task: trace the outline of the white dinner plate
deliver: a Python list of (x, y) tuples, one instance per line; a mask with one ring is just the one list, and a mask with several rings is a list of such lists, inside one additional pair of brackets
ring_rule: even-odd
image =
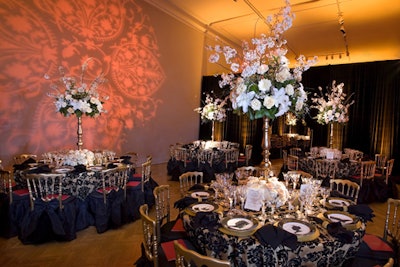
[(294, 219), (283, 219), (278, 223), (278, 227), (282, 228), (284, 230), (297, 236), (297, 240), (300, 242), (305, 242), (314, 240), (319, 237), (319, 230), (312, 224), (300, 220)]
[(55, 172), (58, 173), (66, 173), (71, 171), (71, 169), (69, 168), (59, 168), (55, 169)]
[(103, 169), (103, 167), (101, 166), (92, 166), (87, 168), (89, 169), (87, 170), (96, 171), (102, 171)]
[(327, 218), (332, 222), (339, 222), (343, 225), (349, 224), (353, 224), (355, 222), (353, 216), (352, 216), (349, 214), (342, 213), (336, 212), (327, 212), (324, 214), (326, 218)]
[(306, 235), (311, 233), (311, 229), (309, 225), (304, 222), (298, 221), (286, 221), (288, 222), (284, 222), (281, 227), (286, 231), (293, 234), (298, 235)]
[(247, 218), (242, 217), (238, 217), (236, 218), (232, 218), (227, 220), (226, 222), (226, 226), (230, 229), (242, 231), (247, 230), (245, 231), (252, 229), (254, 225), (253, 221)]
[(215, 209), (214, 205), (205, 203), (198, 203), (200, 204), (195, 204), (190, 208), (195, 212), (211, 212), (215, 210)]
[(351, 205), (353, 203), (349, 200), (348, 200), (341, 198), (328, 198), (328, 201), (327, 201), (331, 206), (338, 207), (347, 207)]
[(199, 198), (199, 197), (203, 199), (206, 199), (210, 197), (210, 193), (205, 191), (194, 191), (196, 192), (191, 192), (190, 196), (193, 198)]

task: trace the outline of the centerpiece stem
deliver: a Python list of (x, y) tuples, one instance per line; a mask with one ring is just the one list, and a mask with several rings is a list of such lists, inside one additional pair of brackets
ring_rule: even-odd
[(77, 116), (78, 120), (78, 126), (77, 130), (78, 138), (77, 147), (78, 145), (78, 150), (81, 150), (83, 145), (82, 137), (83, 133), (82, 126), (82, 118), (81, 116)]
[(333, 148), (333, 136), (334, 130), (333, 132), (334, 128), (333, 123), (330, 123), (330, 134), (329, 147), (332, 148)]
[(211, 140), (214, 141), (215, 135), (215, 120), (212, 120), (212, 129)]
[(264, 153), (263, 151), (264, 159), (263, 165), (264, 164), (263, 168), (268, 172), (271, 166), (271, 163), (269, 159), (270, 151), (269, 153), (270, 145), (270, 129), (269, 120), (271, 120), (267, 117), (264, 117), (264, 139), (263, 146)]

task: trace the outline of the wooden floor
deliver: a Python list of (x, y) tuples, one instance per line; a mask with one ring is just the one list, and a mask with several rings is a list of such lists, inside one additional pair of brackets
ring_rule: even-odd
[[(99, 234), (94, 227), (90, 227), (82, 231), (78, 232), (76, 240), (68, 242), (54, 242), (38, 245), (23, 245), (17, 237), (9, 239), (0, 238), (0, 266), (5, 267), (45, 267), (49, 266), (66, 267), (72, 267), (76, 266), (89, 267), (94, 266), (98, 267), (105, 266), (109, 267), (116, 266), (120, 267), (129, 266), (133, 266), (133, 264), (140, 255), (140, 245), (142, 241), (142, 227), (139, 219), (118, 229)], [(152, 176), (158, 184), (169, 184), (171, 187), (171, 203), (174, 203), (179, 197), (179, 182), (175, 181), (170, 181), (170, 177), (167, 174), (166, 164), (157, 164), (152, 166)], [(367, 233), (382, 235), (386, 210), (386, 203), (374, 203), (369, 206), (373, 209), (376, 216), (373, 221), (367, 224)], [(280, 170), (281, 164), (279, 160), (271, 163), (276, 174)], [(173, 209), (173, 217), (177, 216), (177, 211)]]

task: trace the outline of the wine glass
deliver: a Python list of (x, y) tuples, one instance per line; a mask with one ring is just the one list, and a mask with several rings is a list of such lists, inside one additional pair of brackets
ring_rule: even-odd
[(290, 175), (287, 173), (283, 173), (283, 175), (285, 183), (286, 188), (289, 188), (289, 183), (291, 179)]
[(291, 176), (291, 180), (293, 184), (293, 189), (296, 189), (300, 178), (300, 174), (295, 173), (291, 173), (290, 176)]
[(326, 203), (326, 199), (330, 196), (330, 188), (326, 187), (320, 187), (319, 190), (321, 196), (323, 200), (323, 205), (327, 204)]
[(242, 185), (241, 185), (237, 187), (237, 196), (239, 197), (240, 205), (241, 209), (244, 210), (245, 201), (247, 196), (247, 190), (246, 186)]

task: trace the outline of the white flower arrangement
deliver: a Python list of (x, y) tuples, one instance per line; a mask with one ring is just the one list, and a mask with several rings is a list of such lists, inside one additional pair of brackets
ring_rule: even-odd
[[(57, 84), (52, 84), (51, 88), (58, 92), (55, 94), (48, 94), (55, 99), (55, 103), (56, 111), (67, 117), (74, 114), (78, 117), (85, 115), (92, 117), (96, 117), (101, 113), (106, 112), (103, 107), (104, 100), (108, 100), (108, 96), (101, 99), (97, 91), (98, 87), (105, 82), (103, 74), (98, 75), (90, 84), (86, 83), (84, 79), (84, 75), (89, 63), (93, 58), (88, 58), (82, 65), (82, 73), (78, 82), (75, 77), (66, 76), (63, 66), (58, 67), (61, 76), (60, 81), (64, 88), (64, 92), (60, 91)], [(45, 74), (45, 79), (50, 79), (49, 75)]]
[(225, 121), (226, 117), (226, 109), (225, 107), (227, 103), (227, 99), (226, 98), (222, 100), (218, 98), (214, 99), (208, 93), (206, 96), (205, 104), (202, 108), (200, 107), (193, 110), (201, 114), (201, 119), (203, 123), (205, 123), (209, 121), (216, 121), (221, 122)]
[(81, 149), (83, 150), (70, 150), (64, 155), (63, 162), (64, 165), (72, 166), (83, 165), (88, 166), (92, 166), (94, 163), (95, 158), (95, 154), (91, 151), (86, 149)]
[(327, 93), (323, 94), (321, 87), (319, 87), (320, 95), (316, 94), (312, 101), (315, 104), (310, 107), (318, 110), (318, 113), (316, 117), (318, 123), (323, 124), (327, 124), (335, 122), (340, 123), (345, 123), (349, 121), (349, 117), (348, 113), (350, 105), (354, 104), (354, 100), (350, 101), (351, 95), (347, 98), (347, 94), (343, 92), (344, 82), (336, 85), (336, 81), (333, 81), (330, 89), (329, 87)]
[(209, 50), (213, 51), (209, 59), (210, 63), (218, 63), (222, 54), (226, 62), (230, 67), (230, 73), (221, 75), (222, 79), (219, 83), (221, 88), (229, 85), (231, 90), (230, 97), (233, 109), (238, 113), (245, 113), (249, 115), (250, 119), (256, 119), (266, 117), (272, 119), (281, 116), (290, 111), (297, 116), (303, 115), (308, 112), (307, 102), (307, 95), (301, 83), (302, 73), (307, 70), (310, 66), (316, 62), (316, 57), (310, 60), (306, 60), (305, 56), (300, 56), (297, 60), (296, 66), (292, 71), (289, 67), (289, 61), (286, 56), (287, 50), (285, 47), (286, 41), (283, 37), (284, 32), (289, 29), (292, 25), (293, 14), (291, 13), (290, 2), (286, 0), (286, 6), (277, 14), (273, 17), (269, 16), (266, 21), (270, 28), (271, 32), (270, 36), (263, 34), (258, 38), (253, 38), (250, 45), (248, 42), (243, 42), (241, 55), (235, 49), (228, 46), (221, 47), (219, 44), (213, 47), (208, 47)]

